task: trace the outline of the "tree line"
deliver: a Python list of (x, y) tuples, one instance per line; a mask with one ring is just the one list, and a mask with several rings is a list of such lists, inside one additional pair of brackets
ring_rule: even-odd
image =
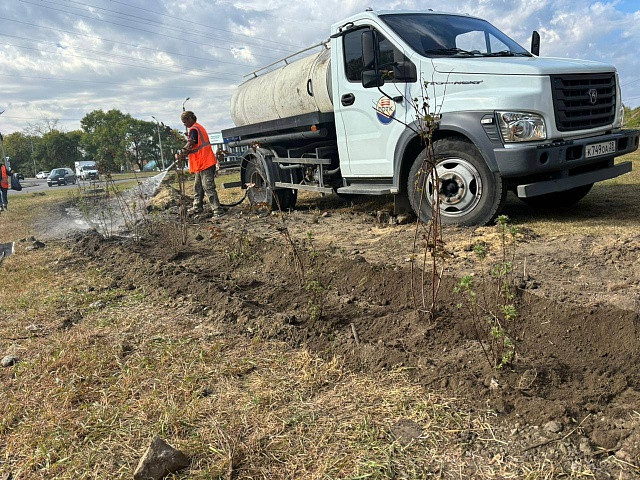
[[(60, 166), (73, 168), (76, 161), (94, 161), (102, 172), (129, 171), (133, 169), (142, 170), (150, 161), (155, 161), (157, 166), (162, 166), (162, 156), (167, 167), (173, 160), (173, 153), (184, 145), (185, 139), (183, 134), (169, 127), (149, 121), (139, 120), (116, 109), (107, 111), (95, 110), (85, 115), (81, 121), (81, 129), (68, 132), (64, 132), (58, 129), (58, 121), (45, 118), (42, 122), (28, 127), (25, 131), (4, 135), (4, 146), (5, 154), (10, 157), (13, 170), (28, 175), (33, 175), (39, 171), (49, 171)], [(158, 134), (160, 136), (163, 154), (161, 155)]]
[[(68, 132), (60, 131), (57, 127), (57, 121), (46, 118), (38, 124), (29, 126), (25, 131), (12, 133), (4, 136), (4, 147), (6, 155), (10, 157), (13, 170), (27, 175), (34, 174), (38, 171), (49, 171), (58, 167), (68, 167), (73, 168), (76, 161), (94, 161), (102, 172), (113, 172), (128, 171), (132, 169), (142, 170), (147, 163), (154, 161), (161, 167), (160, 143), (157, 138), (159, 130), (166, 167), (173, 161), (173, 154), (183, 146), (186, 140), (183, 134), (164, 125), (159, 127), (155, 122), (139, 120), (116, 109), (107, 111), (95, 110), (85, 115), (81, 122), (81, 129)], [(640, 107), (633, 109), (625, 106), (625, 128), (640, 128)]]

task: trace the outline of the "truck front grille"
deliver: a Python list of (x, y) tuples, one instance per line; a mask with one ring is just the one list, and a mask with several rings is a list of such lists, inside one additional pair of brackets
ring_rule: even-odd
[(551, 75), (552, 90), (556, 123), (557, 130), (565, 132), (595, 128), (612, 124), (615, 118), (616, 110), (616, 77), (614, 73), (604, 73), (602, 74), (587, 74)]

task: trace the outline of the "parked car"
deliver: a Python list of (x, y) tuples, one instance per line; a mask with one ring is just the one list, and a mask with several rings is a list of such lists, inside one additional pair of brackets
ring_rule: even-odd
[(51, 171), (39, 171), (35, 176), (35, 178), (40, 179), (45, 179), (49, 176), (50, 172)]
[(56, 185), (66, 185), (70, 183), (75, 184), (77, 183), (77, 178), (75, 173), (69, 168), (57, 168), (51, 171), (51, 172), (47, 178), (47, 183), (49, 187)]

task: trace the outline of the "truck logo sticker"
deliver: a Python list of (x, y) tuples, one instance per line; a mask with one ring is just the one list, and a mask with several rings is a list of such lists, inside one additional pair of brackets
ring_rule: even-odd
[(395, 101), (386, 97), (381, 97), (377, 102), (377, 104), (375, 108), (377, 117), (380, 122), (385, 125), (390, 124), (395, 116), (396, 110), (396, 105)]
[(598, 93), (597, 89), (593, 88), (592, 88), (588, 90), (589, 99), (591, 104), (591, 105), (595, 105), (597, 102), (598, 97)]

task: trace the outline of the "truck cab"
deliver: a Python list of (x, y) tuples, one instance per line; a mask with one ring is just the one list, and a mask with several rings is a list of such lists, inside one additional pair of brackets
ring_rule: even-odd
[[(431, 208), (416, 195), (416, 182), (421, 182), (430, 199), (438, 191), (443, 223), (483, 224), (491, 222), (502, 209), (506, 192), (511, 189), (521, 199), (534, 204), (573, 203), (586, 194), (594, 183), (626, 173), (632, 168), (630, 163), (614, 165), (614, 158), (638, 148), (638, 131), (622, 131), (623, 110), (618, 77), (613, 66), (583, 60), (547, 59), (533, 55), (485, 20), (465, 15), (431, 12), (378, 12), (368, 11), (332, 26), (335, 40), (332, 51), (335, 118), (341, 167), (347, 186), (388, 185), (390, 193), (406, 192), (414, 210)], [(419, 175), (428, 154), (437, 165), (434, 178)]]
[(78, 177), (84, 181), (91, 180), (99, 180), (99, 173), (95, 164), (87, 164), (85, 165), (80, 165), (78, 168)]

